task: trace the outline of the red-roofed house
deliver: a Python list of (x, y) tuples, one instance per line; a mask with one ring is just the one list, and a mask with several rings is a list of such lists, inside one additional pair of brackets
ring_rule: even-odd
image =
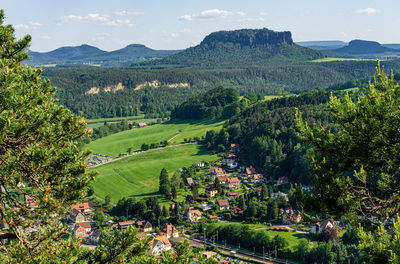
[(197, 210), (190, 210), (190, 209), (186, 211), (186, 215), (191, 222), (196, 222), (201, 219), (202, 215), (202, 212), (196, 209)]
[(228, 176), (219, 176), (217, 177), (219, 182), (221, 185), (226, 183), (228, 180)]
[(88, 221), (83, 222), (77, 223), (77, 224), (85, 229), (85, 233), (87, 234), (91, 232), (92, 230), (91, 223)]
[(227, 192), (227, 195), (229, 199), (234, 199), (238, 197), (239, 196), (238, 192)]
[(135, 222), (137, 221), (131, 220), (130, 221), (118, 222), (118, 228), (121, 229), (126, 229), (130, 226), (135, 225)]
[(137, 126), (140, 128), (147, 126), (147, 123), (145, 122), (140, 122), (140, 124), (139, 122)]
[(229, 208), (229, 204), (228, 200), (224, 199), (225, 200), (219, 200), (217, 201), (219, 208), (219, 210), (228, 210)]
[(225, 175), (225, 171), (222, 168), (218, 167), (210, 167), (209, 171), (211, 176), (214, 178), (216, 177)]
[(236, 177), (232, 177), (234, 178), (229, 178), (227, 182), (225, 183), (225, 187), (229, 189), (236, 188), (238, 188), (240, 186), (240, 182), (238, 178)]
[(93, 209), (95, 205), (91, 202), (84, 202), (82, 203), (73, 205), (73, 206), (70, 208), (75, 209), (85, 214), (89, 214), (93, 212)]
[(253, 175), (254, 174), (256, 174), (256, 172), (255, 168), (246, 168), (245, 171), (246, 175), (249, 177)]
[(171, 250), (172, 247), (171, 244), (166, 235), (162, 235), (164, 236), (159, 236), (154, 238), (150, 243), (150, 245), (151, 253), (154, 255), (159, 255), (163, 252), (170, 250)]
[(265, 180), (263, 175), (261, 174), (255, 174), (252, 176), (250, 181), (253, 183), (261, 183), (265, 181), (263, 180)]
[(165, 223), (160, 229), (160, 231), (162, 234), (167, 236), (167, 238), (175, 237), (179, 237), (179, 231), (171, 224), (169, 224)]

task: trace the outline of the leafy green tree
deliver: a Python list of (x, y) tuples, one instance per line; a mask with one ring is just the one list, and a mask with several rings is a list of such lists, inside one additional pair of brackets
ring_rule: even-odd
[[(324, 126), (311, 128), (302, 119), (301, 114), (297, 112), (296, 121), (300, 139), (312, 146), (311, 151), (314, 172), (311, 179), (314, 185), (314, 192), (302, 198), (303, 202), (311, 209), (339, 215), (344, 214), (354, 222), (358, 221), (358, 216), (377, 215), (381, 221), (393, 217), (399, 213), (400, 196), (398, 191), (400, 187), (398, 176), (400, 165), (400, 107), (400, 86), (395, 82), (393, 74), (389, 77), (385, 75), (378, 62), (374, 83), (369, 85), (369, 94), (360, 96), (357, 102), (353, 102), (348, 94), (343, 101), (331, 95), (330, 106), (331, 115), (336, 124), (333, 128)], [(372, 220), (367, 217), (362, 218), (367, 221)]]
[(360, 241), (359, 247), (362, 253), (363, 260), (367, 263), (400, 263), (400, 219), (397, 215), (393, 222), (392, 234), (388, 234), (382, 224), (378, 227), (375, 233), (365, 231), (362, 227), (359, 229), (359, 233)]
[(110, 205), (112, 200), (112, 196), (109, 194), (108, 193), (105, 197), (105, 203), (106, 205)]
[(102, 227), (104, 224), (105, 217), (103, 212), (96, 210), (94, 214), (93, 219), (95, 223), (98, 228)]
[[(9, 263), (17, 262), (24, 263), (53, 262), (70, 259), (77, 249), (75, 242), (68, 240), (59, 240), (60, 236), (65, 236), (66, 230), (54, 224), (58, 217), (62, 215), (70, 205), (80, 200), (86, 195), (87, 187), (93, 178), (93, 174), (85, 173), (86, 164), (85, 160), (89, 153), (80, 151), (74, 141), (80, 137), (87, 136), (85, 120), (73, 114), (67, 109), (58, 105), (54, 98), (55, 90), (48, 81), (41, 79), (41, 70), (23, 66), (20, 62), (27, 58), (27, 48), (31, 39), (29, 35), (17, 41), (14, 36), (14, 28), (10, 25), (3, 25), (4, 17), (4, 11), (0, 10), (0, 17), (0, 161), (1, 193), (0, 197), (2, 222), (6, 223), (10, 228), (0, 234), (1, 239), (7, 238), (12, 239), (9, 243), (1, 245), (1, 251), (6, 254), (1, 256), (2, 262)], [(28, 231), (36, 224), (38, 218), (41, 222), (41, 227), (36, 234)], [(30, 210), (33, 203), (38, 205)]]
[(270, 220), (274, 220), (278, 218), (279, 214), (279, 210), (277, 201), (275, 199), (269, 204), (268, 209), (267, 215)]
[(169, 194), (171, 191), (169, 179), (167, 170), (164, 168), (163, 168), (160, 173), (159, 180), (159, 192), (163, 194)]
[(142, 151), (146, 151), (149, 150), (149, 145), (145, 143), (141, 145), (141, 149)]

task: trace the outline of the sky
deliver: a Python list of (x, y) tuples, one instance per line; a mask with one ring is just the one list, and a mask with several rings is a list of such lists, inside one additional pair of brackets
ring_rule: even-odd
[(278, 31), (291, 31), (294, 41), (332, 40), (350, 41), (354, 39), (373, 40), (382, 43), (400, 43), (400, 32), (397, 27), (400, 23), (400, 0), (244, 0), (140, 0), (29, 0), (0, 0), (0, 9), (4, 9), (6, 18), (4, 23), (14, 25), (17, 38), (29, 34), (33, 37), (30, 50), (43, 52), (53, 50), (62, 46), (75, 46), (83, 44), (93, 45), (107, 51), (119, 49), (133, 43), (142, 44), (154, 49), (182, 49), (197, 45), (208, 34), (215, 31), (248, 28), (266, 28)]

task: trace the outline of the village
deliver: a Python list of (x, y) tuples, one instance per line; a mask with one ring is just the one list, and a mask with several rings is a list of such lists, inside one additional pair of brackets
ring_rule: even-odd
[[(255, 223), (264, 223), (264, 229), (285, 233), (294, 232), (314, 238), (323, 234), (326, 240), (335, 240), (340, 230), (340, 223), (331, 219), (321, 219), (305, 217), (301, 211), (293, 207), (290, 202), (293, 191), (287, 177), (281, 177), (275, 181), (262, 174), (257, 172), (255, 168), (242, 166), (236, 154), (239, 144), (231, 144), (229, 152), (224, 154), (219, 162), (208, 164), (204, 162), (197, 162), (192, 166), (196, 172), (190, 177), (184, 178), (184, 187), (180, 189), (177, 198), (169, 197), (172, 201), (169, 206), (166, 221), (157, 225), (152, 224), (150, 219), (139, 219), (133, 216), (129, 219), (114, 216), (104, 208), (90, 201), (86, 201), (73, 205), (63, 220), (69, 227), (69, 231), (77, 238), (81, 239), (82, 247), (94, 248), (99, 242), (104, 228), (124, 230), (130, 227), (136, 228), (140, 239), (150, 238), (149, 253), (156, 256), (166, 251), (173, 250), (173, 245), (187, 239), (204, 244), (210, 243), (219, 244), (215, 240), (215, 235), (208, 237), (204, 234), (199, 233), (200, 227), (204, 229), (204, 224)], [(37, 202), (26, 194), (25, 203), (32, 209), (38, 206)], [(205, 257), (214, 256), (218, 253), (207, 250), (203, 253)], [(312, 187), (306, 186), (302, 189), (306, 191)], [(182, 195), (181, 202), (174, 203)], [(172, 215), (181, 221), (173, 221)], [(181, 176), (185, 175), (181, 169)], [(180, 206), (181, 212), (176, 208)]]

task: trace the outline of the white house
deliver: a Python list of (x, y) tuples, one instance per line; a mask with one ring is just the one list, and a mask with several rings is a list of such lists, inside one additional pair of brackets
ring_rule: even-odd
[(151, 253), (154, 255), (159, 255), (163, 252), (171, 250), (172, 247), (171, 244), (166, 235), (162, 235), (164, 236), (159, 236), (154, 238), (151, 242), (151, 247), (150, 245), (151, 251)]

